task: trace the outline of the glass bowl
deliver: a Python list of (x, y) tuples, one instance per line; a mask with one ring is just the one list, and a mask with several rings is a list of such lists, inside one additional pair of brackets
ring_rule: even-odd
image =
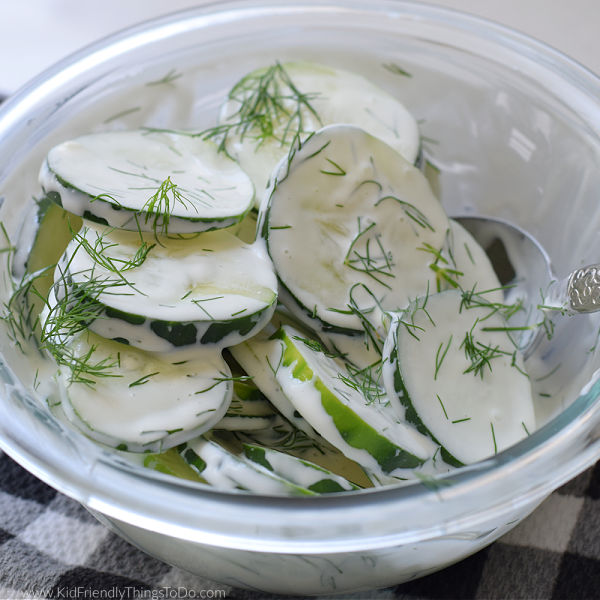
[[(11, 240), (17, 239), (39, 189), (36, 174), (46, 151), (57, 142), (90, 131), (146, 126), (200, 129), (212, 123), (225, 92), (242, 75), (263, 63), (301, 58), (357, 70), (400, 98), (421, 123), (424, 151), (437, 171), (436, 187), (449, 214), (482, 214), (503, 217), (530, 231), (546, 247), (559, 277), (600, 257), (600, 207), (596, 199), (600, 183), (600, 82), (594, 75), (561, 54), (522, 35), (479, 19), (418, 3), (382, 0), (333, 2), (304, 0), (282, 3), (264, 0), (213, 3), (134, 27), (91, 46), (42, 74), (5, 103), (0, 112), (0, 218)], [(286, 498), (222, 492), (146, 470), (93, 443), (52, 416), (37, 385), (45, 377), (35, 350), (19, 351), (3, 333), (0, 343), (0, 446), (37, 477), (83, 504), (114, 530), (144, 550), (172, 564), (228, 584), (279, 593), (316, 594), (383, 587), (430, 573), (479, 550), (516, 525), (555, 489), (590, 465), (600, 456), (600, 383), (596, 383), (598, 319), (593, 316), (561, 320), (550, 348), (535, 364), (536, 377), (553, 390), (555, 400), (537, 403), (541, 427), (521, 443), (489, 459), (430, 482), (315, 498)], [(10, 290), (5, 266), (1, 301), (6, 302)]]

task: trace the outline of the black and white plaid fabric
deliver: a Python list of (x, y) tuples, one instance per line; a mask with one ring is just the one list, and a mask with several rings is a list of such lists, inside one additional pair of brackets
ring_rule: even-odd
[[(221, 598), (244, 600), (263, 600), (274, 596), (233, 588), (189, 574), (153, 559), (111, 533), (76, 502), (60, 494), (25, 471), (6, 455), (0, 452), (0, 599), (39, 598), (112, 598), (126, 600), (137, 598)], [(554, 493), (526, 520), (496, 543), (461, 563), (423, 579), (366, 594), (344, 595), (343, 598), (383, 600), (400, 599), (519, 599), (596, 600), (600, 597), (600, 462)]]

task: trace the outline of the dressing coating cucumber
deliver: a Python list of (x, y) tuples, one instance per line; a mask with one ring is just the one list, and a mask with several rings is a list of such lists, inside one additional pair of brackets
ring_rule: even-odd
[(290, 326), (283, 326), (276, 335), (279, 347), (275, 346), (269, 360), (281, 389), (289, 401), (302, 416), (322, 437), (348, 457), (374, 473), (389, 473), (398, 468), (417, 467), (433, 454), (438, 447), (406, 423), (397, 421), (387, 407), (385, 398), (367, 399), (360, 390), (360, 381), (351, 379), (339, 364), (316, 347), (312, 340), (308, 340)]
[(253, 444), (243, 444), (245, 458), (264, 467), (275, 474), (288, 480), (295, 484), (321, 494), (355, 490), (360, 488), (344, 478), (316, 464), (267, 447), (260, 446)]
[(307, 316), (320, 326), (344, 333), (361, 331), (361, 317), (376, 310), (393, 311), (404, 309), (411, 298), (424, 293), (428, 288), (435, 289), (436, 274), (429, 267), (433, 259), (427, 247), (442, 248), (448, 226), (448, 219), (421, 172), (407, 162), (391, 146), (355, 127), (341, 125), (327, 127), (314, 134), (281, 166), (274, 189), (263, 211), (261, 230), (282, 286)]
[(275, 423), (277, 413), (272, 405), (255, 385), (240, 381), (233, 381), (233, 397), (225, 415), (214, 427), (215, 430), (240, 431), (248, 432), (268, 428)]
[(200, 437), (189, 442), (178, 448), (179, 453), (189, 466), (210, 484), (220, 489), (231, 490), (238, 489), (270, 495), (314, 496), (318, 493), (304, 487), (297, 485), (255, 462), (231, 452), (214, 441)]
[[(90, 329), (107, 338), (117, 340), (145, 350), (161, 352), (198, 344), (220, 348), (237, 343), (259, 331), (268, 321), (276, 307), (277, 285), (271, 262), (258, 245), (248, 245), (226, 231), (207, 232), (191, 239), (154, 238), (153, 234), (142, 234), (88, 225), (68, 246), (57, 270), (57, 292), (76, 298), (87, 297), (101, 307), (100, 316), (88, 324)], [(140, 257), (140, 248), (145, 248), (145, 256)]]
[(63, 366), (59, 374), (61, 402), (65, 416), (90, 438), (109, 446), (129, 452), (159, 452), (175, 446), (197, 436), (213, 427), (224, 415), (231, 399), (232, 389), (230, 368), (218, 353), (202, 352), (193, 360), (176, 362), (121, 344), (104, 339), (88, 331), (67, 342), (74, 358), (105, 366), (94, 376), (87, 372), (83, 378), (74, 359), (72, 368)]
[(405, 418), (420, 430), (441, 445), (443, 459), (456, 467), (487, 458), (526, 437), (535, 428), (535, 422), (530, 381), (524, 370), (523, 360), (506, 330), (511, 327), (502, 316), (503, 307), (482, 297), (458, 290), (450, 290), (416, 300), (392, 327), (384, 350), (392, 375), (386, 379), (389, 394), (395, 393), (405, 409)]
[(90, 134), (64, 142), (50, 150), (40, 172), (40, 182), (47, 195), (68, 211), (98, 223), (135, 231), (141, 230), (163, 233), (193, 233), (231, 226), (241, 220), (253, 204), (254, 189), (250, 180), (234, 161), (219, 151), (215, 144), (190, 135), (165, 132), (136, 130)]
[(416, 163), (420, 148), (420, 136), (416, 120), (397, 99), (362, 76), (344, 70), (310, 62), (289, 62), (256, 69), (237, 82), (231, 90), (220, 114), (218, 131), (227, 131), (224, 142), (227, 153), (236, 158), (254, 182), (259, 204), (278, 162), (287, 155), (292, 144), (298, 139), (303, 140), (311, 133), (326, 125), (342, 123), (356, 125), (395, 148), (409, 163)]

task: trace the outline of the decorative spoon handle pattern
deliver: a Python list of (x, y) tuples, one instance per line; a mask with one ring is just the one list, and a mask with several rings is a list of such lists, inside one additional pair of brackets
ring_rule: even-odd
[(567, 292), (569, 303), (572, 310), (581, 313), (593, 312), (600, 310), (600, 264), (594, 264), (578, 269), (571, 274), (568, 281)]

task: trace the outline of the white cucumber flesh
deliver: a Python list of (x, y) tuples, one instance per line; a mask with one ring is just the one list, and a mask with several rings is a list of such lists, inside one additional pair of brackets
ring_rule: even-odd
[[(421, 172), (402, 158), (395, 150), (380, 140), (355, 127), (340, 125), (326, 127), (316, 133), (284, 164), (268, 203), (264, 206), (261, 233), (266, 238), (268, 250), (282, 285), (308, 317), (330, 331), (353, 332), (362, 330), (361, 316), (404, 309), (411, 299), (435, 288), (436, 274), (430, 267), (434, 258), (425, 248), (442, 248), (448, 227), (448, 219)], [(373, 326), (379, 328), (381, 319), (375, 317)]]
[(459, 272), (454, 280), (462, 290), (473, 291), (483, 295), (489, 302), (502, 302), (504, 297), (502, 286), (486, 252), (470, 233), (456, 220), (450, 219), (445, 251), (448, 258), (448, 265), (440, 265), (442, 268), (446, 266)]
[(275, 367), (276, 378), (282, 390), (293, 406), (318, 433), (347, 457), (355, 461), (373, 473), (390, 473), (396, 469), (417, 467), (434, 454), (437, 446), (411, 426), (394, 418), (394, 414), (388, 409), (385, 397), (374, 399), (365, 397), (354, 381), (350, 381), (343, 369), (335, 360), (325, 355), (298, 332), (289, 326), (284, 326), (277, 335), (280, 341), (279, 357)]
[(252, 376), (252, 381), (270, 401), (277, 410), (295, 427), (306, 434), (309, 438), (316, 439), (320, 437), (313, 428), (294, 407), (282, 389), (276, 377), (276, 369), (282, 355), (282, 347), (279, 339), (269, 339), (260, 335), (228, 348), (234, 358), (247, 373)]
[[(222, 108), (219, 125), (231, 128), (226, 140), (227, 151), (238, 160), (255, 184), (258, 202), (267, 188), (274, 169), (278, 162), (287, 155), (296, 134), (302, 138), (326, 125), (342, 123), (358, 126), (394, 147), (408, 162), (415, 163), (420, 149), (420, 136), (416, 120), (396, 98), (360, 75), (328, 66), (307, 62), (290, 62), (257, 69), (244, 77), (230, 91), (228, 100)], [(266, 116), (273, 126), (267, 131), (263, 129), (264, 119), (257, 120), (253, 126), (251, 116), (259, 113)], [(274, 98), (274, 103), (260, 102), (266, 97)]]
[(224, 416), (231, 398), (232, 389), (230, 368), (218, 353), (200, 352), (196, 359), (174, 363), (165, 358), (101, 338), (90, 332), (85, 332), (68, 343), (74, 357), (85, 357), (91, 353), (86, 363), (95, 365), (104, 361), (105, 368), (98, 375), (61, 366), (61, 403), (66, 417), (90, 438), (109, 446), (131, 452), (159, 452), (178, 445), (211, 429)]
[(248, 176), (212, 142), (181, 133), (158, 132), (135, 130), (89, 134), (62, 143), (50, 150), (40, 172), (40, 181), (44, 191), (62, 205), (69, 212), (99, 223), (133, 231), (139, 230), (166, 233), (193, 233), (231, 226), (240, 221), (253, 204), (254, 188)]
[[(269, 320), (276, 306), (277, 284), (271, 261), (258, 244), (248, 245), (226, 231), (207, 232), (190, 239), (161, 238), (157, 241), (153, 235), (103, 228), (88, 224), (67, 248), (56, 275), (57, 288), (74, 296), (81, 294), (87, 295), (104, 308), (100, 316), (89, 324), (90, 329), (107, 338), (114, 339), (149, 351), (164, 352), (187, 346), (202, 345), (220, 348), (237, 343), (259, 331)], [(148, 250), (145, 259), (136, 264), (136, 256), (143, 243)], [(87, 249), (101, 250), (101, 259)]]
[(388, 393), (396, 393), (405, 410), (406, 419), (441, 445), (443, 459), (455, 466), (472, 463), (489, 457), (526, 437), (536, 428), (530, 381), (524, 370), (523, 361), (507, 331), (510, 326), (501, 315), (497, 304), (489, 304), (481, 297), (472, 297), (458, 290), (450, 290), (419, 299), (402, 315), (391, 330), (384, 353), (389, 359), (390, 374), (386, 379)]

